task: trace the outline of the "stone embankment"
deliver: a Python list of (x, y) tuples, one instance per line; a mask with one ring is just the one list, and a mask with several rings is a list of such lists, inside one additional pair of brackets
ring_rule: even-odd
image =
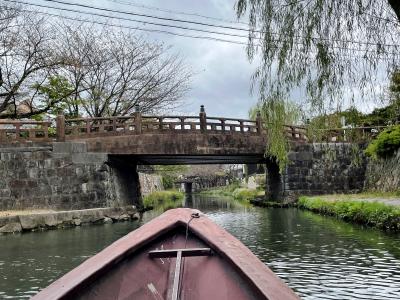
[(50, 229), (62, 228), (85, 225), (94, 224), (111, 223), (120, 221), (135, 220), (140, 218), (139, 213), (135, 206), (124, 206), (126, 207), (105, 208), (101, 208), (78, 210), (64, 211), (44, 213), (38, 213), (19, 215), (0, 217), (0, 233), (13, 233), (27, 231), (45, 230)]
[(399, 191), (400, 187), (400, 148), (393, 156), (385, 159), (369, 159), (366, 171), (364, 190), (373, 190), (387, 192), (394, 192)]

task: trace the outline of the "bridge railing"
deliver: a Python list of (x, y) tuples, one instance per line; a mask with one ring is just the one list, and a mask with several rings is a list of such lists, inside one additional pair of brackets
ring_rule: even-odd
[(62, 137), (75, 138), (85, 138), (97, 136), (119, 135), (134, 134), (138, 132), (139, 123), (136, 116), (110, 117), (88, 118), (64, 119), (62, 115), (57, 118), (57, 132), (58, 138)]
[(193, 131), (200, 130), (200, 120), (199, 116), (141, 116), (141, 132), (147, 132), (162, 131), (160, 132), (169, 131)]
[(0, 143), (6, 143), (16, 141), (31, 141), (36, 142), (50, 141), (51, 130), (50, 130), (52, 122), (48, 121), (24, 121), (4, 120), (0, 120)]
[(309, 141), (309, 139), (307, 135), (307, 129), (306, 127), (290, 125), (285, 125), (284, 127), (284, 131), (286, 135), (289, 140), (293, 140), (305, 142)]
[[(199, 116), (143, 116), (139, 113), (135, 113), (131, 116), (113, 117), (83, 118), (66, 119), (63, 115), (57, 116), (55, 128), (50, 121), (43, 122), (31, 121), (8, 121), (0, 120), (0, 142), (21, 141), (47, 141), (56, 140), (60, 141), (105, 136), (138, 134), (156, 132), (174, 132), (181, 133), (185, 132), (220, 133), (224, 133), (263, 134), (267, 129), (267, 124), (262, 122), (260, 118), (253, 120), (212, 117), (207, 117), (202, 111)], [(285, 132), (290, 139), (301, 141), (307, 141), (306, 129), (298, 126), (285, 126)]]
[(56, 121), (57, 135), (57, 140), (88, 138), (101, 136), (124, 135), (157, 132), (204, 132), (215, 132), (255, 134), (260, 134), (264, 131), (260, 117), (255, 121), (251, 120), (207, 117), (203, 108), (198, 116), (145, 116), (138, 112), (134, 113), (132, 116), (118, 117), (87, 118), (65, 119), (64, 116), (58, 116)]
[[(237, 119), (213, 117), (207, 117), (203, 106), (198, 116), (144, 116), (137, 112), (130, 116), (90, 118), (82, 118), (66, 119), (62, 114), (56, 118), (56, 127), (52, 126), (52, 121), (20, 121), (0, 120), (0, 143), (16, 141), (47, 141), (56, 140), (60, 141), (95, 137), (149, 133), (166, 133), (170, 132), (183, 133), (221, 133), (232, 134), (236, 133), (256, 135), (264, 134), (268, 129), (268, 123), (261, 122), (261, 116), (257, 116), (256, 120)], [(357, 142), (370, 140), (387, 126), (369, 127), (342, 128), (313, 131), (306, 127), (290, 125), (284, 125), (284, 133), (289, 139), (300, 142)]]
[(206, 131), (229, 132), (255, 133), (261, 133), (262, 128), (258, 128), (257, 121), (248, 120), (242, 119), (232, 119), (224, 118), (210, 117), (206, 117), (205, 127)]

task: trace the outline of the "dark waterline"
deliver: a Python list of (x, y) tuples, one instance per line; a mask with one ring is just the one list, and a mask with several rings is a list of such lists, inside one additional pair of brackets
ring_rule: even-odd
[[(226, 199), (207, 196), (195, 196), (185, 200), (185, 206), (197, 208), (208, 214), (210, 218), (237, 237), (296, 291), (303, 299), (400, 299), (400, 235), (391, 235), (372, 229), (366, 229), (329, 218), (294, 209), (264, 209), (249, 207)], [(120, 237), (140, 226), (141, 222), (127, 222), (43, 232), (0, 236), (0, 299), (24, 299), (28, 298), (57, 278), (64, 274)], [(161, 212), (147, 212), (142, 222), (147, 222)]]

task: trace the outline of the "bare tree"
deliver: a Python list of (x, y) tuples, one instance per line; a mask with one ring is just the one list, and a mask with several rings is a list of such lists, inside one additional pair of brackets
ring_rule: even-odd
[[(44, 113), (58, 113), (62, 111), (71, 116), (89, 116), (94, 117), (105, 116), (128, 115), (134, 111), (136, 105), (140, 106), (142, 112), (152, 112), (176, 107), (186, 91), (192, 74), (178, 56), (170, 53), (170, 49), (160, 44), (147, 42), (133, 33), (112, 29), (108, 26), (90, 25), (73, 21), (61, 22), (50, 17), (46, 18), (18, 7), (0, 5), (0, 118), (14, 118), (29, 117)], [(24, 111), (18, 110), (23, 103)]]
[[(46, 111), (52, 107), (54, 103), (48, 103), (38, 92), (40, 88), (54, 71), (57, 68), (64, 63), (64, 59), (58, 52), (54, 42), (55, 34), (51, 27), (46, 23), (44, 18), (31, 13), (25, 12), (16, 7), (6, 7), (2, 6), (0, 16), (0, 93), (0, 118), (7, 118), (26, 117)], [(27, 110), (21, 113), (17, 111), (17, 107), (23, 102)]]
[(74, 100), (68, 108), (70, 113), (95, 117), (105, 116), (128, 115), (134, 111), (136, 105), (140, 106), (142, 112), (151, 112), (167, 108), (171, 109), (176, 106), (188, 88), (191, 73), (186, 67), (178, 56), (169, 54), (169, 49), (160, 44), (148, 43), (141, 38), (136, 36), (131, 32), (115, 31), (108, 31), (107, 27), (99, 28), (81, 25), (77, 28), (64, 24), (66, 35), (62, 48), (74, 63), (70, 64), (62, 71), (72, 84), (77, 92)]

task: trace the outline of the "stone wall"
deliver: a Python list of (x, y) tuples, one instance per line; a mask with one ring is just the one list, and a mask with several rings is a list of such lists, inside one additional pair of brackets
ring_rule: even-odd
[(0, 217), (0, 234), (5, 233), (12, 233), (26, 231), (31, 231), (52, 229), (94, 224), (112, 223), (114, 222), (130, 220), (137, 220), (140, 216), (139, 214), (134, 206), (126, 206), (128, 207), (104, 208), (98, 208), (82, 210), (73, 210), (58, 212), (53, 212), (36, 214), (16, 215), (14, 216)]
[(190, 176), (183, 179), (181, 183), (179, 183), (179, 189), (184, 192), (187, 193), (198, 192), (218, 187), (225, 186), (229, 184), (228, 178), (225, 176), (214, 175), (210, 175), (208, 176)]
[[(120, 169), (108, 162), (107, 155), (98, 153), (86, 153), (85, 144), (75, 143), (56, 143), (38, 146), (0, 147), (0, 210), (11, 210), (49, 208), (57, 210), (63, 210), (82, 209), (102, 207), (113, 207), (136, 204), (135, 193), (129, 194), (123, 190), (127, 182), (121, 182)], [(128, 171), (134, 174), (135, 170), (130, 167)], [(132, 185), (136, 184), (131, 178)]]
[(364, 189), (367, 190), (375, 190), (388, 192), (399, 191), (400, 189), (400, 150), (398, 150), (396, 154), (390, 158), (377, 160), (369, 159), (367, 164)]
[(163, 190), (162, 177), (159, 175), (139, 172), (139, 178), (141, 190), (141, 194), (143, 195), (147, 195), (153, 192)]
[[(161, 177), (148, 174), (138, 174), (136, 162), (123, 155), (111, 155), (87, 152), (87, 143), (68, 142), (36, 145), (19, 144), (8, 146), (0, 145), (0, 210), (39, 209), (71, 210), (104, 207), (117, 207), (141, 204), (140, 196), (162, 188)], [(268, 199), (292, 201), (300, 195), (306, 195), (359, 192), (363, 187), (390, 190), (399, 186), (400, 170), (400, 154), (390, 160), (369, 163), (367, 169), (367, 160), (363, 154), (363, 150), (356, 145), (339, 143), (294, 144), (289, 155), (289, 164), (281, 175), (276, 163), (272, 160), (267, 161), (266, 191)], [(222, 177), (203, 180), (192, 183), (192, 190), (196, 191), (212, 187), (226, 185), (226, 179)]]
[(218, 187), (225, 186), (229, 183), (228, 182), (227, 178), (224, 176), (215, 176), (201, 177), (197, 179), (193, 182), (192, 189), (193, 192), (197, 192), (208, 189)]
[(300, 144), (295, 146), (289, 154), (289, 163), (280, 179), (282, 188), (283, 198), (289, 201), (295, 200), (297, 196), (302, 195), (329, 194), (336, 193), (352, 193), (359, 192), (364, 188), (365, 173), (367, 161), (363, 153), (363, 148), (353, 144), (337, 143), (315, 143), (313, 144)]

